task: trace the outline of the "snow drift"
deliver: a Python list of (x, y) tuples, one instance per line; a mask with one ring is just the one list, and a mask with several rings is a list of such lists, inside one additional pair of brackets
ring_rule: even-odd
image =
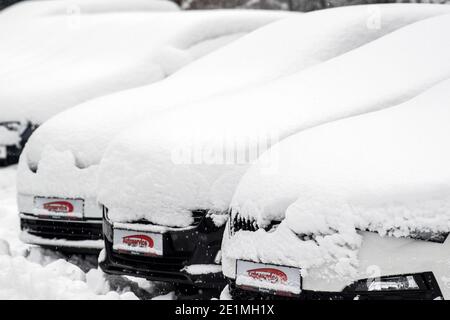
[(99, 200), (109, 208), (110, 218), (115, 221), (131, 221), (144, 218), (156, 224), (179, 227), (188, 225), (192, 222), (191, 209), (208, 209), (212, 212), (224, 212), (228, 208), (234, 188), (250, 163), (271, 144), (296, 132), (338, 119), (390, 107), (407, 100), (427, 89), (450, 75), (450, 64), (446, 58), (450, 51), (450, 18), (446, 15), (417, 22), (385, 36), (366, 45), (292, 76), (281, 79), (255, 89), (209, 100), (189, 107), (178, 108), (122, 134), (110, 144), (101, 164), (100, 175)]

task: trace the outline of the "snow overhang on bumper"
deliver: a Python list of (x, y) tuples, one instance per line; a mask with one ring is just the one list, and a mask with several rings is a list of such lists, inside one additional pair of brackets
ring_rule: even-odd
[[(13, 121), (9, 122), (0, 122), (0, 167), (9, 165), (17, 163), (23, 148), (31, 135), (37, 127), (37, 126), (29, 122), (25, 123), (18, 121)], [(7, 135), (7, 137), (3, 137), (2, 135)]]
[[(27, 243), (34, 244), (61, 250), (70, 251), (97, 251), (103, 248), (101, 208), (97, 204), (95, 200), (75, 199), (69, 199), (61, 197), (44, 197), (18, 194), (18, 202), (20, 214), (21, 234), (21, 240)], [(63, 211), (68, 208), (67, 212)]]
[[(184, 228), (168, 228), (151, 224), (133, 223), (114, 223), (109, 220), (106, 209), (104, 209), (103, 229), (105, 245), (105, 254), (99, 263), (102, 269), (107, 273), (121, 275), (126, 275), (142, 277), (154, 281), (161, 281), (192, 285), (205, 288), (224, 288), (225, 280), (222, 274), (218, 259), (224, 227), (217, 227), (212, 220), (204, 212), (198, 211), (197, 214), (202, 218), (196, 219), (192, 226)], [(162, 250), (161, 255), (149, 255), (115, 249), (114, 234), (117, 229), (128, 231), (139, 237), (151, 234), (159, 234)]]
[[(276, 276), (278, 272), (282, 272), (291, 267), (286, 259), (286, 265), (272, 265), (253, 259), (237, 260), (227, 255), (227, 248), (230, 244), (229, 240), (239, 232), (256, 232), (259, 228), (254, 222), (243, 219), (230, 219), (227, 232), (224, 236), (223, 243), (223, 264), (224, 274), (227, 280), (229, 293), (232, 298), (239, 300), (266, 299), (321, 300), (396, 300), (402, 299), (413, 300), (432, 300), (444, 298), (440, 287), (442, 274), (426, 270), (422, 272), (424, 265), (420, 267), (420, 271), (406, 263), (407, 267), (403, 268), (404, 272), (412, 273), (382, 273), (372, 278), (361, 279), (357, 277), (346, 283), (338, 280), (335, 284), (333, 278), (329, 278), (323, 287), (323, 282), (309, 279), (309, 282), (305, 289), (304, 282), (305, 278), (298, 272), (299, 277), (298, 286), (298, 294), (292, 294), (291, 292), (274, 290), (274, 285), (266, 281), (275, 279), (277, 284), (281, 282)], [(261, 272), (255, 281), (247, 283), (241, 279), (249, 277), (254, 278), (251, 273), (255, 271)], [(244, 262), (250, 266), (242, 271), (237, 267)], [(376, 258), (369, 263), (373, 267), (378, 267), (376, 262), (383, 263)], [(381, 241), (377, 234), (378, 239), (376, 243), (372, 240), (366, 240), (376, 244)], [(397, 241), (394, 239), (384, 238), (385, 241)], [(433, 265), (428, 263), (428, 268), (433, 269)], [(402, 248), (397, 243), (396, 248)], [(291, 250), (296, 250), (294, 245)], [(289, 278), (284, 280), (290, 282)], [(375, 233), (367, 233), (373, 235)], [(262, 279), (262, 283), (258, 283)]]

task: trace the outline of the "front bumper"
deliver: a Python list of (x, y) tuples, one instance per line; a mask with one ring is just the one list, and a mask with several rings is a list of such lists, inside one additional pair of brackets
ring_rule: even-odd
[(100, 219), (66, 220), (62, 219), (44, 218), (22, 213), (20, 214), (21, 236), (21, 240), (26, 243), (38, 245), (58, 250), (78, 252), (100, 251), (103, 247), (102, 232), (102, 223)]
[[(188, 272), (186, 267), (200, 265), (214, 265), (217, 255), (220, 250), (224, 227), (216, 227), (213, 221), (207, 215), (197, 224), (191, 227), (179, 229), (171, 228), (162, 234), (164, 251), (163, 256), (157, 256), (155, 257), (129, 254), (113, 250), (113, 224), (104, 217), (103, 228), (105, 244), (105, 256), (99, 263), (102, 269), (107, 273), (121, 275), (128, 275), (142, 277), (154, 281), (162, 281), (174, 283), (191, 285), (202, 288), (223, 288), (225, 285), (225, 279), (220, 271), (203, 273), (204, 274), (193, 274)], [(133, 224), (128, 224), (132, 228)]]
[(326, 292), (306, 290), (302, 291), (300, 295), (296, 297), (279, 296), (268, 293), (255, 290), (249, 290), (238, 287), (234, 279), (227, 278), (228, 283), (229, 293), (232, 299), (241, 300), (435, 300), (443, 297), (438, 284), (432, 272), (425, 272), (417, 275), (423, 280), (418, 290), (379, 291), (351, 291), (350, 286), (339, 292)]

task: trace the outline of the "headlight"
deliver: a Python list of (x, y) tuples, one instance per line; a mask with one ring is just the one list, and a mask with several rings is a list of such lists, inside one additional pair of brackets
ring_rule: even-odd
[(389, 276), (377, 278), (362, 280), (358, 281), (347, 287), (344, 291), (362, 292), (385, 291), (395, 291), (416, 290), (420, 290), (419, 284), (420, 280), (413, 275), (400, 275), (398, 276)]

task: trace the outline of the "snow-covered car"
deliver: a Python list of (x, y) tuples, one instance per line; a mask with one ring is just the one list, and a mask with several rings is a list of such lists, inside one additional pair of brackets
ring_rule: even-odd
[[(174, 101), (190, 93), (182, 88), (194, 83), (205, 88), (198, 95), (206, 94), (210, 79), (200, 78), (196, 81), (187, 74), (170, 81), (165, 85), (148, 85), (138, 89), (127, 91), (88, 102), (55, 116), (37, 129), (26, 147), (19, 164), (18, 183), (18, 202), (24, 241), (37, 244), (59, 247), (91, 248), (96, 249), (103, 247), (101, 239), (101, 227), (102, 211), (96, 202), (97, 170), (101, 155), (109, 141), (109, 136), (124, 126), (131, 126), (143, 116), (136, 109), (142, 112), (149, 107), (159, 98), (158, 103)], [(162, 36), (166, 33), (160, 29), (172, 30), (159, 49), (149, 52), (146, 56), (143, 44), (139, 59), (131, 59), (130, 64), (137, 64), (130, 72), (127, 80), (124, 73), (117, 70), (118, 77), (110, 77), (105, 79), (122, 85), (137, 81), (149, 83), (170, 75), (188, 63), (213, 51), (262, 26), (289, 15), (283, 12), (257, 11), (197, 11), (177, 13), (164, 13), (162, 20), (166, 25), (159, 25), (155, 31)], [(87, 74), (92, 81), (81, 82), (75, 93), (74, 87), (70, 89), (78, 101), (90, 85), (95, 92), (99, 82), (89, 69)], [(214, 75), (219, 77), (226, 74), (220, 66), (226, 63), (222, 58), (209, 64), (216, 67)], [(56, 104), (50, 99), (55, 97), (56, 92), (44, 97), (50, 105), (59, 110), (61, 101), (57, 99)], [(113, 73), (115, 68), (104, 62), (106, 69)], [(197, 76), (206, 75), (210, 72), (206, 69), (203, 73), (195, 72)], [(133, 37), (140, 43), (140, 38), (135, 33)], [(173, 82), (177, 83), (180, 90), (176, 91)], [(35, 116), (43, 117), (42, 111)], [(161, 87), (167, 90), (157, 90)], [(104, 60), (104, 56), (97, 62)]]
[(19, 23), (25, 19), (35, 18), (42, 16), (61, 15), (65, 14), (70, 15), (75, 15), (101, 13), (124, 12), (153, 11), (176, 11), (181, 10), (175, 2), (168, 0), (129, 0), (125, 1), (121, 0), (28, 0), (17, 3), (6, 8), (0, 12), (0, 24), (5, 21)]
[[(244, 175), (237, 188), (231, 204), (229, 226), (223, 241), (223, 272), (230, 281), (231, 295), (236, 298), (253, 298), (287, 296), (299, 299), (423, 299), (450, 298), (450, 240), (447, 236), (450, 232), (450, 172), (448, 165), (450, 154), (444, 147), (448, 144), (450, 129), (447, 123), (450, 116), (450, 80), (445, 80), (417, 97), (395, 107), (334, 122), (296, 134), (275, 145), (259, 158)], [(276, 154), (276, 170), (268, 175), (264, 167)]]
[(105, 209), (104, 224), (105, 249), (99, 259), (101, 267), (107, 272), (131, 274), (152, 279), (208, 286), (219, 283), (220, 276), (220, 236), (224, 230), (231, 198), (238, 182), (253, 160), (269, 146), (299, 131), (332, 121), (393, 106), (415, 96), (440, 81), (450, 76), (450, 64), (443, 59), (450, 51), (450, 26), (449, 14), (416, 22), (363, 46), (298, 73), (254, 88), (201, 101), (189, 106), (168, 110), (156, 117), (146, 120), (134, 128), (120, 133), (108, 147), (100, 164), (98, 199)]
[[(18, 161), (20, 153), (31, 134), (46, 117), (36, 120), (31, 113), (21, 111), (26, 103), (27, 108), (44, 108), (50, 101), (62, 109), (91, 97), (97, 97), (97, 91), (90, 89), (78, 99), (69, 96), (75, 93), (71, 87), (75, 85), (74, 81), (67, 83), (68, 88), (57, 99), (52, 91), (56, 87), (61, 88), (61, 84), (56, 85), (69, 77), (79, 77), (78, 81), (83, 81), (81, 74), (73, 71), (90, 68), (94, 65), (101, 65), (99, 58), (107, 53), (108, 59), (119, 58), (120, 54), (114, 57), (110, 52), (116, 50), (118, 40), (125, 45), (131, 45), (136, 51), (135, 55), (123, 51), (122, 58), (136, 59), (138, 51), (148, 52), (151, 43), (156, 45), (157, 36), (149, 37), (156, 25), (145, 20), (152, 20), (150, 16), (137, 18), (141, 21), (132, 22), (132, 16), (117, 19), (112, 17), (104, 18), (100, 13), (179, 11), (178, 6), (172, 2), (164, 0), (132, 0), (127, 2), (116, 0), (77, 0), (71, 1), (59, 0), (23, 1), (0, 12), (0, 35), (1, 43), (0, 56), (2, 88), (9, 88), (0, 94), (3, 107), (0, 108), (0, 166), (9, 165)], [(134, 43), (128, 40), (124, 42), (124, 37), (128, 37), (131, 28), (141, 28), (148, 31), (139, 31)], [(142, 80), (121, 84), (125, 88), (143, 84)], [(48, 64), (49, 78), (42, 78), (43, 65)], [(149, 38), (149, 44), (141, 45), (136, 41)], [(113, 33), (119, 26), (125, 28), (125, 33)], [(102, 91), (111, 92), (121, 87), (111, 88), (105, 87)], [(126, 72), (125, 65), (115, 67), (122, 72)], [(39, 84), (47, 87), (41, 95)], [(96, 71), (93, 77), (99, 80), (100, 72)], [(96, 50), (97, 54), (93, 53), (89, 58), (88, 50)], [(109, 77), (112, 71), (102, 71)], [(98, 47), (94, 48), (93, 41), (97, 41)], [(83, 79), (90, 85), (93, 80)], [(31, 67), (31, 71), (27, 72), (25, 67)], [(53, 64), (57, 71), (50, 69)], [(22, 96), (30, 95), (28, 100)], [(45, 100), (42, 95), (48, 95)], [(71, 13), (69, 9), (77, 11)], [(76, 30), (82, 26), (83, 30)]]
[[(0, 122), (19, 122), (23, 126), (35, 127), (59, 112), (91, 99), (122, 90), (146, 85), (166, 77), (190, 62), (275, 19), (276, 13), (252, 13), (217, 11), (218, 12), (145, 12), (90, 14), (82, 15), (72, 23), (63, 15), (47, 16), (26, 20), (15, 26), (13, 37), (8, 28), (0, 29), (0, 86), (8, 89), (0, 91)], [(21, 143), (16, 145), (16, 149), (21, 149), (25, 141), (22, 139)], [(1, 134), (0, 145), (6, 145)], [(11, 155), (10, 163), (16, 156)]]

